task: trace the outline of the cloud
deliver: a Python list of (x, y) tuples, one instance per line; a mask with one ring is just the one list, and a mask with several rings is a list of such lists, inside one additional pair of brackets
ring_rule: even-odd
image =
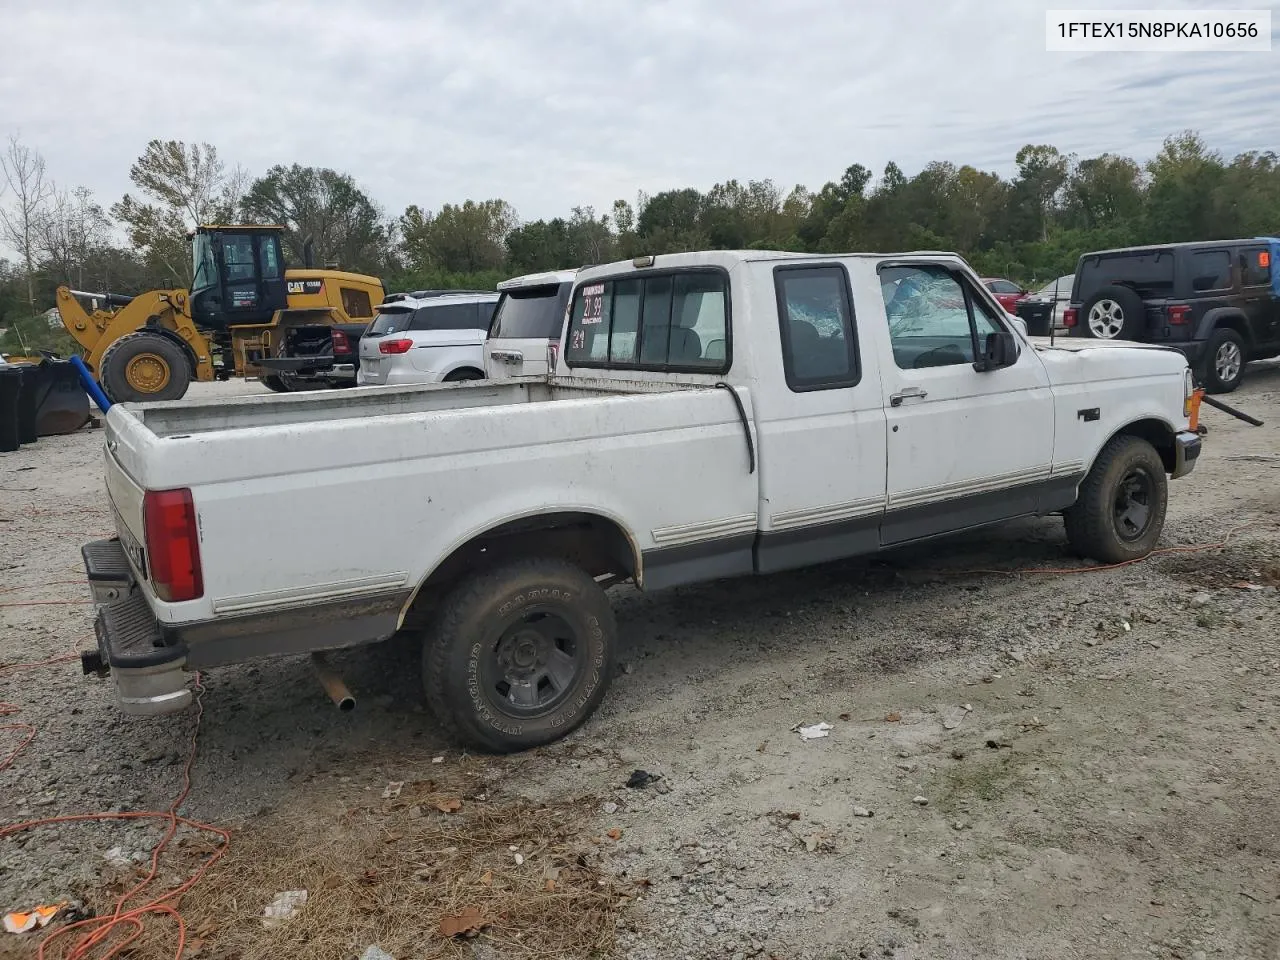
[[(1044, 51), (1044, 12), (1050, 0), (930, 0), (914, 4), (876, 0), (489, 0), (261, 2), (138, 0), (50, 0), (39, 6), (4, 0), (6, 34), (30, 42), (8, 45), (0, 66), (0, 134), (15, 133), (44, 154), (59, 183), (87, 185), (107, 204), (128, 190), (127, 169), (151, 137), (212, 142), (226, 160), (260, 173), (273, 163), (315, 164), (350, 172), (387, 211), (502, 196), (526, 218), (561, 215), (579, 203), (606, 209), (615, 198), (736, 178), (773, 178), (785, 189), (799, 182), (816, 189), (857, 161), (878, 172), (892, 159), (910, 174), (935, 159), (1011, 173), (1019, 146), (1042, 141), (1084, 156), (1110, 151), (1147, 159), (1170, 132), (1197, 128), (1223, 154), (1280, 147), (1280, 73), (1271, 54), (1063, 54)], [(1199, 0), (1187, 7), (1232, 6)]]

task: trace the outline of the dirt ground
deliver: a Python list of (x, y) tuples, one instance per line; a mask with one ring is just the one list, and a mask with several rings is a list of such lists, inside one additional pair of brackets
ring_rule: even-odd
[[(183, 899), (188, 957), (360, 957), (373, 944), (394, 958), (515, 956), (862, 958), (1280, 958), (1280, 366), (1257, 365), (1231, 402), (1267, 422), (1257, 429), (1206, 408), (1206, 450), (1191, 478), (1174, 483), (1162, 547), (1228, 543), (1200, 552), (1169, 552), (1117, 571), (1055, 574), (998, 572), (1076, 567), (1055, 517), (859, 561), (649, 595), (615, 588), (624, 664), (600, 713), (567, 741), (514, 758), (469, 757), (441, 737), (424, 712), (414, 637), (334, 658), (360, 702), (351, 714), (335, 711), (301, 657), (209, 671), (186, 816), (231, 830), (230, 850)], [(37, 736), (0, 775), (0, 824), (97, 811), (164, 810), (178, 793), (197, 718), (125, 719), (113, 709), (110, 686), (68, 663), (0, 672), (0, 698)], [(0, 665), (41, 660), (92, 646), (91, 608), (78, 581), (80, 543), (111, 531), (100, 478), (101, 433), (87, 430), (0, 457)], [(143, 874), (162, 821), (64, 823), (0, 836), (0, 910), (75, 899), (109, 912), (123, 880)], [(161, 871), (166, 882), (181, 881), (216, 844), (185, 828)], [(174, 920), (153, 915), (130, 956), (175, 956)], [(307, 888), (310, 899), (295, 918), (264, 928), (261, 911), (279, 892)], [(0, 956), (34, 956), (39, 936), (0, 934)], [(482, 916), (478, 934), (446, 940), (440, 919)], [(827, 738), (803, 741), (793, 727), (831, 723)], [(26, 732), (0, 729), (0, 764)], [(640, 787), (625, 786), (636, 769), (661, 776)]]

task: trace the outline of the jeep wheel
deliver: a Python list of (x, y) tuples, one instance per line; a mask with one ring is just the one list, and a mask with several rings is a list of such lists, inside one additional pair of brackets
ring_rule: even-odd
[(1122, 435), (1112, 439), (1103, 449), (1080, 487), (1076, 503), (1063, 513), (1069, 545), (1080, 555), (1111, 564), (1139, 559), (1152, 552), (1161, 535), (1167, 507), (1167, 480), (1163, 462), (1153, 446), (1142, 438)]
[(1246, 352), (1244, 340), (1238, 332), (1229, 328), (1217, 329), (1206, 343), (1204, 367), (1201, 379), (1210, 393), (1228, 393), (1234, 391), (1242, 382), (1244, 371)]
[(612, 609), (602, 588), (582, 570), (560, 559), (534, 558), (515, 562), (465, 579), (444, 602), (423, 649), (424, 682), (429, 708), (447, 732), (472, 748), (499, 753), (519, 751), (558, 740), (583, 723), (600, 704), (612, 677), (616, 644), (616, 627)]
[(1139, 339), (1145, 325), (1145, 309), (1141, 297), (1130, 288), (1117, 285), (1109, 285), (1101, 288), (1085, 303), (1081, 312), (1080, 329), (1084, 335), (1096, 339), (1110, 340), (1114, 339), (1131, 340)]

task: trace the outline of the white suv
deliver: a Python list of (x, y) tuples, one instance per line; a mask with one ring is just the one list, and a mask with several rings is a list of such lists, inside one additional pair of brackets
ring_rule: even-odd
[(418, 291), (413, 293), (390, 295), (377, 309), (377, 315), (360, 340), (360, 367), (357, 379), (358, 385), (414, 384), (484, 379), (484, 340), (499, 296), (495, 291)]
[(554, 369), (553, 353), (558, 348), (570, 293), (577, 270), (567, 270), (527, 275), (506, 280), (498, 285), (501, 298), (494, 313), (484, 351), (485, 372), (489, 379), (498, 379), (517, 376), (545, 376)]

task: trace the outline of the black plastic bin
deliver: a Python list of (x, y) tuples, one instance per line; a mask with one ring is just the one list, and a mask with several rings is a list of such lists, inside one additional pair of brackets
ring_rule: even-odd
[(18, 397), (17, 411), (19, 439), (24, 444), (37, 442), (38, 438), (36, 422), (38, 410), (44, 394), (48, 391), (49, 378), (42, 365), (19, 365), (21, 376), (21, 387)]
[(21, 444), (18, 422), (19, 393), (21, 393), (23, 377), (20, 369), (15, 366), (0, 366), (0, 452), (7, 452), (17, 450)]

